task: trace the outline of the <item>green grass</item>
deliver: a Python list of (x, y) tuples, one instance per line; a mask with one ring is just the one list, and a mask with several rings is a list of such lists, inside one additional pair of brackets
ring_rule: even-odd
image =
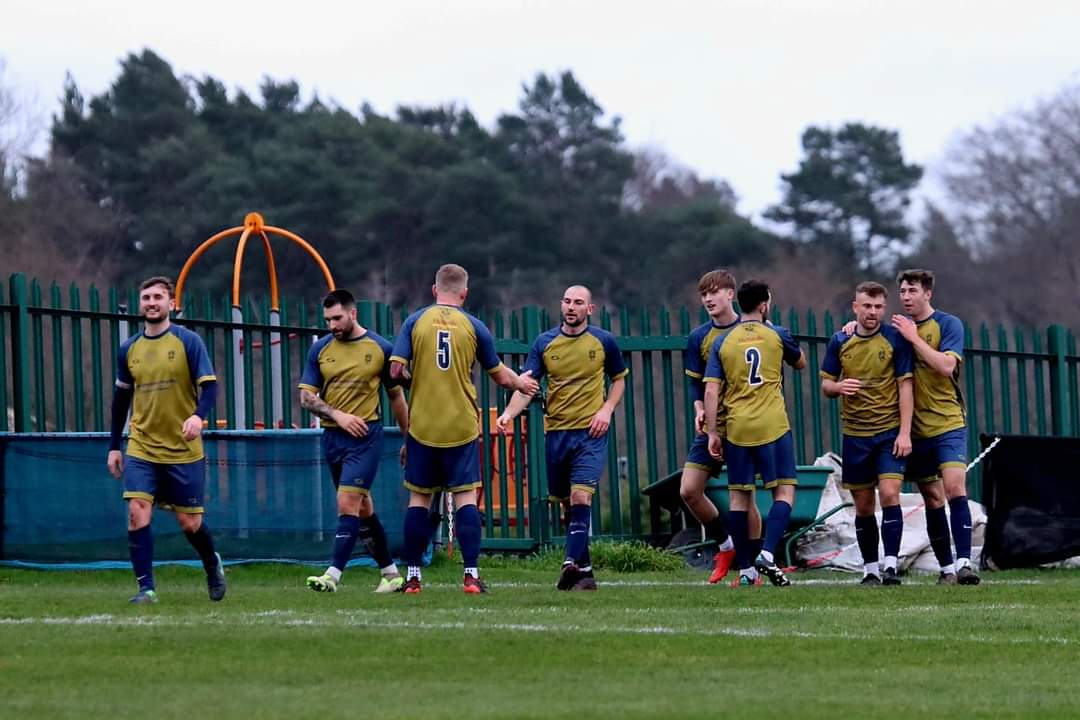
[(704, 717), (790, 718), (1075, 716), (1080, 708), (1080, 571), (989, 573), (978, 588), (935, 587), (929, 577), (908, 579), (902, 588), (858, 588), (853, 576), (828, 573), (795, 574), (793, 588), (705, 586), (703, 574), (688, 570), (624, 574), (604, 572), (599, 593), (560, 593), (553, 588), (558, 558), (543, 556), (529, 560), (489, 559), (482, 564), (493, 592), (472, 598), (460, 592), (460, 565), (442, 559), (427, 571), (421, 596), (374, 596), (375, 572), (351, 569), (337, 595), (317, 595), (302, 586), (312, 567), (276, 565), (230, 567), (230, 595), (219, 605), (207, 601), (201, 571), (176, 567), (158, 569), (159, 605), (133, 608), (124, 602), (134, 589), (130, 573), (0, 570), (0, 718), (558, 718), (649, 718)]

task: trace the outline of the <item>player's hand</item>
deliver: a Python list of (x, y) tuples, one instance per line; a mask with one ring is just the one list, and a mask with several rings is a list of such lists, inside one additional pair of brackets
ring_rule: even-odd
[(203, 427), (203, 419), (197, 415), (192, 415), (184, 421), (182, 428), (182, 434), (184, 439), (189, 442), (197, 438), (201, 434)]
[(862, 386), (862, 381), (857, 378), (845, 378), (837, 383), (838, 391), (841, 395), (851, 396), (855, 395)]
[(360, 417), (339, 411), (335, 411), (333, 417), (334, 421), (342, 430), (355, 437), (364, 437), (368, 431), (368, 426), (365, 420)]
[(404, 441), (399, 451), (399, 462), (401, 467), (405, 467), (407, 459), (407, 446)]
[(850, 336), (854, 334), (856, 330), (857, 326), (857, 322), (854, 320), (850, 320), (842, 327), (842, 331), (847, 335)]
[(915, 322), (908, 317), (900, 314), (892, 315), (891, 324), (906, 340), (913, 343), (918, 337), (918, 328)]
[(119, 480), (121, 477), (123, 469), (123, 453), (118, 450), (110, 450), (107, 457), (107, 468), (114, 478)]
[(599, 438), (604, 436), (607, 432), (610, 425), (612, 412), (608, 408), (602, 407), (593, 418), (590, 424), (588, 431), (589, 436), (593, 438)]
[(531, 396), (535, 394), (539, 388), (539, 383), (532, 376), (532, 370), (526, 370), (518, 376), (518, 381), (516, 389), (524, 394)]
[(508, 412), (504, 412), (496, 419), (495, 426), (499, 434), (508, 435), (512, 433), (512, 424), (513, 420)]
[(703, 408), (699, 409), (695, 409), (694, 427), (697, 435), (703, 435), (706, 433), (705, 416), (705, 412)]
[(901, 433), (897, 437), (894, 443), (893, 453), (894, 457), (900, 458), (907, 457), (912, 452), (912, 443), (910, 435)]
[(715, 459), (719, 461), (723, 461), (723, 445), (721, 437), (718, 433), (713, 432), (709, 433), (708, 450), (710, 455)]

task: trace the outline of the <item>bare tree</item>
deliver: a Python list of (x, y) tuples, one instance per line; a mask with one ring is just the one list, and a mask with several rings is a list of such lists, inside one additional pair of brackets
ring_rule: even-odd
[(956, 142), (950, 150), (944, 175), (955, 212), (952, 219), (963, 243), (971, 249), (973, 258), (978, 261), (982, 292), (988, 300), (997, 293), (1004, 319), (1031, 324), (1058, 321), (1080, 326), (1080, 312), (1075, 303), (1076, 288), (1080, 285), (1080, 173), (1080, 84), (1073, 84), (1031, 108), (1012, 113), (991, 126), (976, 128)]

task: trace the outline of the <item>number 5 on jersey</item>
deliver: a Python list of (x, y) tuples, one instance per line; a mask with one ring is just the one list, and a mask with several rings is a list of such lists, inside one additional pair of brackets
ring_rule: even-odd
[(451, 365), (452, 350), (451, 341), (451, 332), (447, 330), (438, 330), (436, 334), (436, 354), (435, 356), (437, 367), (441, 370), (445, 371), (450, 369)]

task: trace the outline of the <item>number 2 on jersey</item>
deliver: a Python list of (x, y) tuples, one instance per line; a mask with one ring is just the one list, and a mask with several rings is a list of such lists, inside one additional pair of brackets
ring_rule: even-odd
[(745, 360), (749, 366), (747, 382), (749, 386), (755, 386), (763, 384), (763, 379), (760, 374), (761, 358), (761, 351), (756, 347), (748, 347), (745, 352)]
[(439, 369), (445, 371), (450, 369), (451, 365), (452, 350), (451, 341), (451, 332), (447, 330), (438, 330), (436, 334), (436, 364)]

